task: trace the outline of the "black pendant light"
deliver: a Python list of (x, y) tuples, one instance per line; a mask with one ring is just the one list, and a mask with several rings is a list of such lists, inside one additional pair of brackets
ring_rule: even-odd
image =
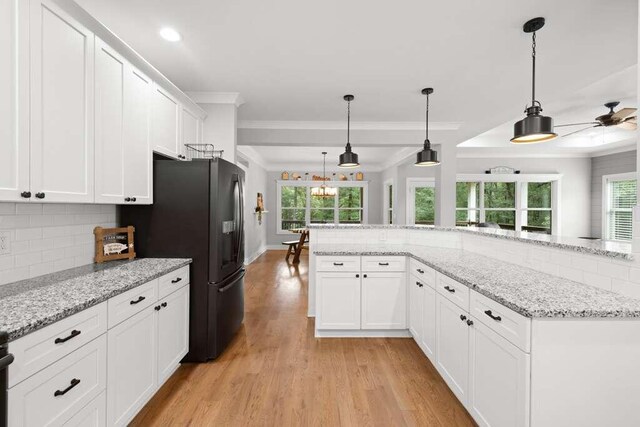
[(437, 160), (437, 152), (431, 149), (431, 145), (428, 136), (429, 127), (428, 124), (429, 102), (429, 95), (433, 93), (433, 88), (426, 88), (422, 89), (421, 93), (426, 96), (426, 113), (425, 117), (426, 125), (426, 131), (424, 145), (423, 150), (417, 153), (417, 158), (415, 166), (435, 166), (441, 163)]
[(545, 19), (540, 17), (529, 20), (524, 25), (522, 30), (526, 33), (532, 33), (532, 95), (531, 106), (525, 109), (526, 117), (514, 124), (514, 136), (510, 141), (515, 144), (526, 144), (544, 142), (558, 137), (553, 128), (553, 118), (541, 115), (542, 109), (540, 102), (535, 99), (536, 43), (536, 31), (542, 28), (545, 23)]
[(354, 95), (346, 95), (342, 98), (348, 103), (348, 111), (347, 143), (345, 148), (345, 152), (339, 156), (339, 162), (338, 166), (342, 168), (354, 168), (360, 166), (358, 159), (358, 155), (352, 151), (350, 143), (350, 102), (354, 99)]

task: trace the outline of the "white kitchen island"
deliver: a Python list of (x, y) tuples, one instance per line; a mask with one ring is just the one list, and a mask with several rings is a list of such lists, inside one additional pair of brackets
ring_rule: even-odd
[(618, 276), (631, 275), (636, 265), (631, 253), (591, 243), (584, 246), (570, 244), (509, 239), (509, 235), (491, 236), (454, 230), (412, 227), (365, 226), (361, 227), (312, 226), (309, 302), (310, 314), (316, 316), (316, 337), (412, 337), (454, 393), (481, 426), (565, 426), (640, 425), (640, 412), (637, 408), (640, 383), (640, 300), (553, 274), (556, 267), (559, 274), (563, 263), (574, 265), (574, 279), (578, 278), (578, 266), (582, 266), (582, 281), (598, 275), (607, 284), (605, 272)]

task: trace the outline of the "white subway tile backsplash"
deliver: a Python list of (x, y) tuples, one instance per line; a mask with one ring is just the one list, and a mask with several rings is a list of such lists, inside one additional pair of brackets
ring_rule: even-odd
[(15, 214), (16, 210), (16, 204), (14, 203), (0, 203), (0, 215), (11, 215)]
[(17, 255), (15, 257), (15, 266), (18, 267), (30, 266), (42, 262), (42, 252), (34, 252), (32, 253), (28, 253)]
[(42, 228), (22, 228), (16, 230), (15, 239), (17, 241), (26, 241), (31, 240), (42, 239)]
[(584, 282), (583, 272), (582, 270), (570, 267), (564, 266), (559, 266), (559, 276), (564, 278), (578, 282)]
[(640, 299), (640, 284), (622, 280), (616, 279), (612, 279), (612, 290), (619, 293), (635, 298)]
[(42, 204), (36, 203), (17, 203), (15, 209), (15, 214), (21, 215), (42, 214), (43, 210)]
[(597, 265), (598, 273), (612, 278), (623, 280), (629, 280), (629, 275), (630, 267), (612, 263), (608, 262), (598, 261)]
[(612, 290), (612, 279), (609, 277), (601, 275), (588, 272), (584, 272), (583, 276), (584, 278), (583, 283), (593, 286), (608, 290)]

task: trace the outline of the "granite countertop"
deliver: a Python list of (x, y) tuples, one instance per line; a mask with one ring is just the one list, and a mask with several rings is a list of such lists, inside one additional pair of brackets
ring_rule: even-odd
[(624, 296), (616, 293), (544, 273), (531, 269), (458, 249), (451, 249), (406, 245), (387, 245), (383, 246), (363, 245), (344, 246), (328, 245), (315, 245), (311, 250), (317, 255), (394, 255), (409, 256), (429, 266), (443, 274), (496, 301), (524, 316), (532, 318), (585, 318), (640, 317), (640, 300)]
[(191, 263), (191, 259), (157, 258), (145, 258), (136, 260), (107, 263), (80, 267), (0, 286), (0, 330), (8, 332), (11, 341), (104, 301), (114, 296), (136, 287)]
[(357, 224), (308, 224), (308, 229), (411, 229), (445, 231), (467, 233), (527, 243), (555, 248), (625, 260), (633, 260), (632, 244), (628, 243), (600, 240), (593, 240), (559, 236), (522, 231), (518, 232), (509, 230), (474, 227), (448, 227), (416, 225)]

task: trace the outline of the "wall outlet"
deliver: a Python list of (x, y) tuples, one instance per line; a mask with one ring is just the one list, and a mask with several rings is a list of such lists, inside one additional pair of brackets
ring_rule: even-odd
[(0, 231), (0, 255), (7, 255), (11, 253), (11, 248), (10, 233), (7, 231)]

